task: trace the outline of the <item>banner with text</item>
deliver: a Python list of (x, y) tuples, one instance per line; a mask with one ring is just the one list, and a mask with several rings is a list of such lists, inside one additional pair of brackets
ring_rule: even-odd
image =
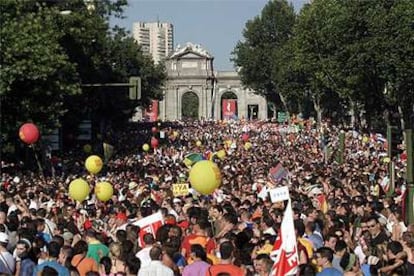
[(143, 115), (145, 121), (154, 122), (158, 120), (159, 102), (158, 100), (152, 100), (149, 106), (145, 109), (144, 113), (144, 117)]
[(270, 191), (272, 202), (275, 202), (287, 200), (287, 205), (285, 209), (280, 229), (272, 251), (271, 256), (274, 262), (270, 276), (279, 276), (296, 275), (297, 269), (299, 265), (299, 260), (297, 248), (293, 214), (288, 187), (284, 186), (284, 187), (277, 188)]
[(189, 184), (185, 183), (177, 183), (172, 185), (172, 189), (174, 197), (187, 196), (189, 193)]
[(143, 218), (132, 224), (139, 226), (141, 229), (139, 233), (139, 244), (140, 246), (144, 246), (143, 238), (146, 233), (150, 233), (153, 234), (154, 238), (156, 237), (156, 233), (159, 228), (164, 224), (163, 219), (161, 212), (157, 212), (157, 213), (151, 215)]
[(235, 99), (223, 99), (222, 102), (222, 115), (224, 120), (226, 120), (235, 119), (237, 115), (236, 114), (237, 105), (236, 107), (237, 100)]

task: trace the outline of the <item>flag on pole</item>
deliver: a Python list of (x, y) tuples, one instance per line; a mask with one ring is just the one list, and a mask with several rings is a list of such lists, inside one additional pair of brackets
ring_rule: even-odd
[(190, 153), (184, 157), (184, 161), (183, 161), (185, 165), (189, 168), (194, 164), (199, 161), (203, 160), (203, 156), (201, 154), (197, 153)]
[(154, 238), (158, 229), (164, 224), (164, 221), (161, 213), (159, 212), (158, 212), (143, 218), (139, 220), (132, 224), (139, 226), (141, 229), (139, 235), (139, 245), (144, 247), (144, 243), (143, 238), (146, 233), (150, 233), (153, 234)]
[(320, 210), (325, 214), (327, 213), (328, 209), (328, 203), (325, 195), (323, 194), (321, 194), (316, 197), (317, 198), (319, 210)]
[(293, 214), (290, 197), (289, 199), (284, 214), (280, 230), (277, 238), (274, 244), (273, 250), (270, 256), (274, 258), (274, 262), (270, 276), (277, 276), (296, 275), (297, 269), (299, 264), (299, 260), (297, 250), (297, 245), (294, 226)]
[(139, 244), (141, 247), (145, 245), (143, 240), (144, 234), (148, 233), (152, 234), (155, 238), (157, 230), (164, 224), (164, 220), (162, 215), (161, 212), (158, 212), (153, 214), (132, 222), (132, 221), (129, 222), (124, 224), (117, 228), (117, 230), (125, 230), (128, 224), (132, 224), (140, 227), (139, 237), (138, 240)]
[(387, 176), (385, 176), (382, 180), (380, 184), (380, 185), (382, 188), (384, 192), (384, 193), (388, 193), (390, 189), (390, 178)]
[(276, 183), (283, 179), (287, 177), (289, 173), (287, 169), (284, 168), (281, 163), (279, 163), (274, 167), (272, 167), (269, 171), (269, 175), (272, 181)]

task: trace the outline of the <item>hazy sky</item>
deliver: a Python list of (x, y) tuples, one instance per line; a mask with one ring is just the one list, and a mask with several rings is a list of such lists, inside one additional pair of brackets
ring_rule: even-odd
[[(126, 18), (119, 20), (113, 20), (112, 24), (117, 24), (131, 31), (133, 22), (141, 21), (150, 22), (158, 21), (172, 23), (174, 27), (174, 47), (179, 44), (183, 45), (187, 42), (199, 44), (215, 57), (214, 64), (216, 70), (233, 70), (233, 65), (230, 59), (231, 54), (237, 42), (242, 39), (242, 32), (247, 21), (259, 14), (268, 1), (266, 0), (129, 0), (129, 6), (125, 11)], [(310, 0), (291, 0), (296, 10), (299, 10), (301, 6)]]

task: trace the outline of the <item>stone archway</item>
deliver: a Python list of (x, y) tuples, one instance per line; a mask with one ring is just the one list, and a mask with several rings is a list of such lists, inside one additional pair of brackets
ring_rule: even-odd
[(237, 95), (233, 92), (231, 91), (227, 91), (222, 94), (220, 101), (221, 113), (220, 119), (221, 117), (222, 121), (224, 119), (234, 119), (238, 118), (238, 99)]
[(184, 119), (198, 119), (199, 117), (199, 106), (200, 104), (198, 95), (195, 92), (189, 91), (185, 92), (182, 96), (181, 103), (181, 118)]

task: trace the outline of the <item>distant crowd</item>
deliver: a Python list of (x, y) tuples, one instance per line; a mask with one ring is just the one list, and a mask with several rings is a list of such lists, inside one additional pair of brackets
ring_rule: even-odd
[[(156, 276), (181, 275), (186, 276), (203, 275), (272, 275), (274, 260), (272, 253), (283, 219), (286, 202), (272, 202), (267, 191), (280, 186), (288, 186), (291, 198), (299, 261), (297, 275), (414, 275), (414, 225), (405, 224), (405, 182), (406, 154), (390, 160), (387, 156), (387, 141), (379, 134), (348, 130), (326, 123), (318, 126), (313, 121), (299, 121), (289, 124), (244, 120), (238, 121), (213, 121), (178, 122), (164, 126), (155, 124), (156, 130), (131, 128), (123, 131), (110, 133), (113, 152), (99, 175), (88, 175), (83, 163), (89, 153), (77, 151), (50, 157), (49, 172), (42, 173), (26, 171), (7, 162), (2, 162), (0, 201), (0, 275), (77, 275), (86, 276), (121, 275)], [(222, 175), (222, 184), (213, 194), (205, 196), (190, 187), (186, 195), (175, 196), (171, 187), (177, 183), (187, 183), (190, 167), (184, 163), (186, 155), (196, 153), (218, 164)], [(111, 183), (115, 189), (112, 199), (107, 202), (99, 202), (93, 193), (82, 203), (74, 201), (68, 195), (69, 182), (78, 177), (83, 177), (90, 185), (92, 191), (95, 184), (103, 180)], [(146, 233), (136, 222), (157, 213), (161, 214), (162, 223), (154, 233)], [(157, 147), (144, 152), (141, 145), (149, 143), (152, 135), (159, 141)], [(389, 162), (395, 163), (395, 187), (391, 182)], [(216, 157), (215, 153), (224, 150), (225, 156)], [(98, 145), (92, 145), (91, 154), (98, 150)], [(280, 174), (274, 178), (275, 166)]]

